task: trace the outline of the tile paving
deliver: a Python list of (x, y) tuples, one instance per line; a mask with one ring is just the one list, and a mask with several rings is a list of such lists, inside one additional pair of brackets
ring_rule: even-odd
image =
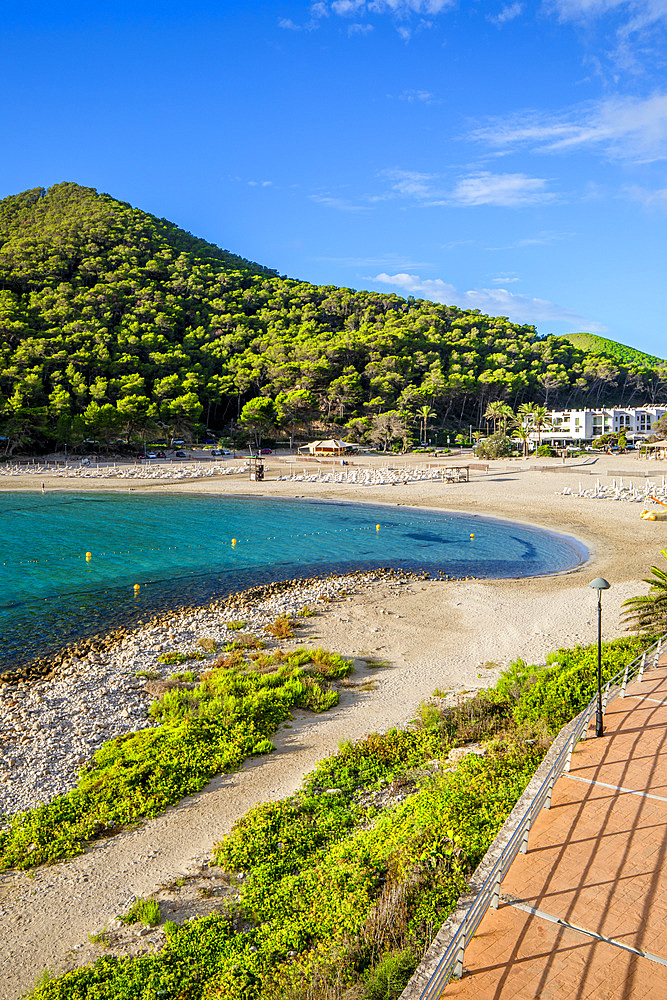
[(667, 662), (663, 659), (657, 669), (646, 672), (642, 682), (628, 685), (625, 699), (617, 698), (607, 706), (604, 738), (595, 738), (593, 717), (587, 738), (573, 753), (571, 773), (562, 775), (554, 787), (551, 810), (543, 810), (531, 829), (527, 855), (518, 854), (502, 885), (500, 909), (488, 911), (465, 953), (463, 979), (449, 983), (442, 996), (468, 1000), (667, 1000)]

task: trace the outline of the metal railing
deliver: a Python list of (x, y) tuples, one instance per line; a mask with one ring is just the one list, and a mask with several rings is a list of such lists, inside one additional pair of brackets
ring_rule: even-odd
[[(420, 1000), (437, 1000), (451, 978), (460, 978), (463, 973), (464, 954), (466, 946), (478, 928), (489, 906), (497, 908), (499, 904), (501, 883), (518, 853), (527, 853), (529, 832), (541, 810), (550, 808), (553, 789), (558, 777), (570, 770), (573, 751), (579, 741), (587, 739), (587, 729), (597, 707), (597, 692), (577, 718), (576, 725), (495, 864), (487, 876), (463, 920), (421, 994)], [(667, 637), (663, 636), (613, 676), (605, 685), (603, 691), (603, 713), (609, 701), (619, 693), (623, 698), (628, 683), (635, 678), (642, 680), (645, 670), (657, 665), (663, 646), (667, 647)]]

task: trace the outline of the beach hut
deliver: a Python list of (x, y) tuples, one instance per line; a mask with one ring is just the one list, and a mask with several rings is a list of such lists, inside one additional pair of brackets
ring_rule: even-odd
[(642, 449), (646, 449), (646, 452), (653, 451), (655, 459), (663, 459), (667, 458), (667, 440), (659, 440), (659, 441), (643, 443), (642, 445)]
[(307, 450), (309, 455), (316, 456), (341, 456), (352, 452), (358, 449), (357, 445), (337, 439), (327, 439), (323, 440), (316, 440), (299, 448), (299, 452)]

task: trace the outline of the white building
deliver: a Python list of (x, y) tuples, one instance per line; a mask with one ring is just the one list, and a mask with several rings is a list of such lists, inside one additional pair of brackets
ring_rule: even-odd
[(611, 433), (624, 434), (629, 443), (643, 439), (652, 433), (652, 427), (667, 411), (667, 407), (643, 406), (638, 408), (624, 407), (614, 407), (594, 409), (562, 410), (553, 410), (549, 412), (549, 423), (539, 436), (535, 429), (531, 431), (530, 440), (536, 443), (540, 436), (542, 443), (563, 447), (569, 444), (585, 444), (604, 434)]

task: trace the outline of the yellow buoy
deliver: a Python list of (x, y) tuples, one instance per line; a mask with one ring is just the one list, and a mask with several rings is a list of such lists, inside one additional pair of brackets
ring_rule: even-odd
[(86, 561), (90, 561), (92, 558), (92, 553), (89, 551), (87, 551), (85, 555)]
[(470, 533), (470, 538), (472, 541), (475, 537), (475, 535), (474, 533)]
[(231, 541), (232, 547), (236, 546), (237, 542), (237, 539), (233, 537)]
[(381, 524), (376, 524), (376, 531), (379, 531), (381, 526), (379, 525)]
[(137, 593), (138, 593), (140, 589), (140, 585), (137, 583), (135, 583), (134, 586), (134, 592)]

